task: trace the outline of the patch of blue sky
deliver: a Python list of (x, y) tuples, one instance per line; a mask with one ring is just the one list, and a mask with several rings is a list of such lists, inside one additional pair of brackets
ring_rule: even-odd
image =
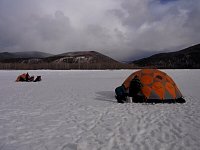
[(160, 0), (161, 3), (164, 4), (171, 2), (179, 1), (177, 0)]

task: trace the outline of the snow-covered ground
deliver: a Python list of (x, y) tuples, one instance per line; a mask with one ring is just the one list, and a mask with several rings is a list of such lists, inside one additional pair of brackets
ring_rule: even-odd
[(54, 71), (36, 70), (34, 71), (29, 71), (30, 75), (41, 75), (43, 80), (36, 83), (16, 83), (15, 80), (18, 75), (27, 71), (0, 71), (0, 150), (94, 150), (159, 150), (163, 149), (170, 150), (200, 150), (200, 70), (163, 70), (167, 73), (174, 79), (184, 96), (187, 102), (184, 104), (140, 104), (136, 103), (118, 104), (114, 97), (114, 89), (121, 84), (134, 70), (127, 70), (85, 71)]

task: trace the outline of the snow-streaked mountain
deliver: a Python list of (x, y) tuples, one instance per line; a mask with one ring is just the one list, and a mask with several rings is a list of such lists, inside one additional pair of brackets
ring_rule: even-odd
[(70, 52), (57, 55), (49, 57), (44, 59), (44, 61), (51, 62), (58, 62), (75, 63), (118, 63), (117, 61), (107, 56), (95, 51), (78, 51), (76, 52)]
[(49, 57), (41, 58), (32, 58), (34, 57), (28, 58), (21, 58), (3, 59), (0, 64), (0, 69), (57, 69), (55, 70), (62, 69), (60, 70), (67, 69), (110, 69), (123, 68), (132, 67), (132, 65), (121, 63), (107, 56), (95, 51), (78, 51), (76, 52), (70, 52), (57, 55), (53, 55)]

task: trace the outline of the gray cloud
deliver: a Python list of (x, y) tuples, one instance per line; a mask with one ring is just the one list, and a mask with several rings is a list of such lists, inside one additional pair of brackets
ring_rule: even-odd
[(196, 0), (192, 1), (183, 0), (170, 2), (164, 4), (158, 1), (148, 0), (144, 0), (140, 1), (136, 0), (129, 0), (121, 2), (122, 9), (117, 10), (123, 12), (123, 15), (115, 14), (119, 19), (126, 30), (125, 34), (126, 33), (128, 40), (126, 44), (128, 53), (132, 53), (141, 57), (141, 53), (145, 54), (149, 54), (150, 52), (154, 53), (160, 51), (168, 51), (177, 50), (200, 42), (200, 38), (199, 34), (194, 33), (199, 30), (199, 26), (200, 22), (198, 19), (200, 15), (200, 1)]
[(200, 0), (195, 0), (191, 1), (185, 0), (168, 1), (167, 3), (159, 0), (100, 0), (88, 0), (83, 2), (82, 0), (45, 0), (41, 1), (37, 0), (0, 0), (0, 51), (40, 51), (58, 54), (59, 53), (70, 51), (85, 50), (96, 50), (103, 53), (120, 60), (131, 57), (136, 58), (146, 56), (152, 53), (163, 51), (171, 51), (186, 47), (200, 42), (200, 36), (198, 33), (200, 27), (200, 23), (199, 19), (200, 15)]

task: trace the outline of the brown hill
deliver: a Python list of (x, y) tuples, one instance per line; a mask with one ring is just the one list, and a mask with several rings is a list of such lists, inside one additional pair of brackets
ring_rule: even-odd
[(179, 51), (166, 53), (162, 53), (150, 56), (150, 57), (145, 58), (131, 62), (131, 64), (134, 64), (140, 67), (146, 67), (165, 68), (189, 68), (193, 69), (196, 68), (200, 68), (200, 44), (198, 44)]
[(13, 53), (9, 52), (4, 52), (0, 53), (0, 61), (6, 60), (17, 59), (28, 59), (32, 58), (36, 59), (48, 57), (53, 55), (52, 54), (36, 51), (31, 51), (29, 52), (11, 52)]
[(107, 56), (95, 51), (78, 51), (76, 52), (70, 52), (43, 58), (18, 58), (6, 59), (2, 60), (0, 65), (0, 69), (117, 69), (128, 68), (132, 68), (133, 65), (121, 63)]

